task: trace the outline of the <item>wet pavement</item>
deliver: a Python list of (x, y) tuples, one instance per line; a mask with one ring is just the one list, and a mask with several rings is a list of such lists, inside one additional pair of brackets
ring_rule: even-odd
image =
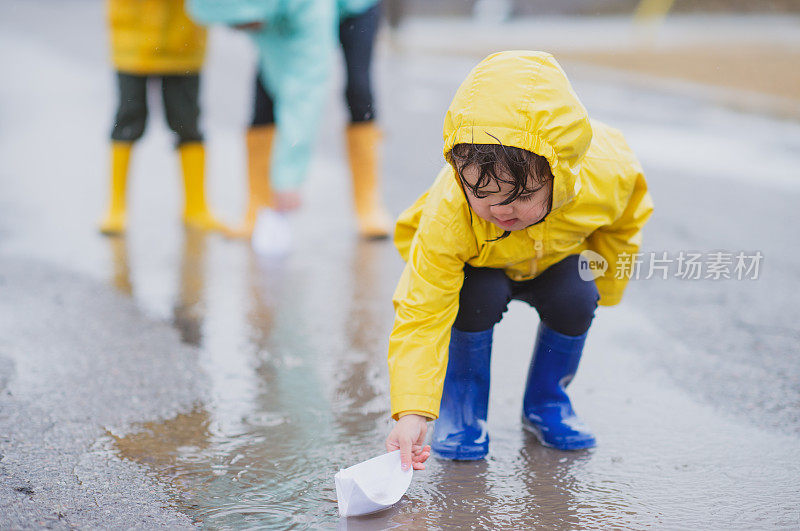
[[(634, 280), (621, 307), (599, 310), (580, 372), (570, 388), (576, 408), (598, 435), (598, 448), (569, 454), (545, 449), (522, 430), (517, 416), (537, 318), (533, 310), (515, 302), (496, 332), (490, 412), (491, 454), (484, 463), (449, 463), (432, 459), (397, 507), (375, 516), (342, 520), (337, 517), (333, 473), (380, 452), (389, 427), (386, 351), (392, 319), (391, 295), (403, 264), (390, 242), (360, 242), (355, 236), (341, 133), (345, 118), (339, 98), (333, 95), (305, 194), (305, 209), (293, 220), (299, 239), (294, 253), (282, 263), (257, 258), (246, 243), (183, 230), (178, 223), (181, 196), (177, 164), (160, 109), (151, 113), (147, 134), (135, 151), (131, 180), (131, 230), (125, 239), (102, 238), (94, 230), (105, 198), (106, 135), (113, 106), (113, 79), (105, 60), (102, 12), (94, 2), (28, 4), (15, 1), (0, 26), (0, 47), (16, 51), (0, 58), (8, 80), (0, 86), (0, 346), (0, 527), (96, 527), (331, 528), (796, 528), (800, 525), (800, 330), (794, 318), (798, 251), (791, 244), (798, 221), (800, 122), (740, 111), (697, 97), (626, 82), (564, 64), (591, 115), (622, 128), (645, 167), (657, 208), (646, 232), (644, 252), (762, 252), (764, 259), (758, 280)], [(392, 48), (384, 41), (375, 69), (385, 140), (385, 196), (394, 215), (424, 190), (441, 164), (441, 120), (453, 91), (477, 58)], [(246, 40), (231, 31), (213, 32), (203, 95), (209, 154), (209, 195), (223, 218), (236, 220), (244, 200), (243, 128), (247, 122), (253, 55)], [(47, 13), (60, 21), (35, 34), (23, 29)]]

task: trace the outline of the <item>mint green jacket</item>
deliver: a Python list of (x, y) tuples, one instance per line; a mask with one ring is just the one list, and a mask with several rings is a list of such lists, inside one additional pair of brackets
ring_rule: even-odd
[(335, 0), (188, 0), (187, 8), (194, 20), (204, 24), (216, 23), (233, 25), (254, 22), (263, 22), (263, 28), (249, 33), (258, 50), (259, 66), (264, 84), (275, 102), (275, 116), (278, 133), (272, 153), (271, 170), (271, 184), (277, 190), (289, 190), (300, 187), (306, 176), (314, 142), (323, 111), (336, 41), (337, 14)]
[(376, 4), (381, 0), (337, 0), (337, 6), (340, 20), (345, 18), (363, 13)]

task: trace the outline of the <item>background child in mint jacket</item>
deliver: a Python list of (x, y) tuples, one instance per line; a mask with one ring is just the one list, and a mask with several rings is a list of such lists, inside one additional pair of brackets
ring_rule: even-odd
[[(346, 133), (349, 160), (352, 177), (352, 189), (360, 236), (367, 238), (386, 238), (392, 225), (381, 199), (378, 147), (381, 134), (376, 122), (376, 114), (371, 81), (371, 69), (373, 50), (381, 15), (381, 2), (377, 0), (337, 0), (338, 37), (344, 60), (346, 85), (345, 96), (350, 118)], [(236, 233), (240, 236), (251, 236), (255, 228), (257, 215), (263, 209), (285, 206), (272, 188), (272, 148), (276, 131), (280, 136), (280, 127), (276, 127), (275, 94), (272, 88), (265, 85), (264, 76), (259, 72), (256, 77), (253, 119), (246, 135), (248, 166), (248, 202), (242, 228)], [(298, 196), (289, 206), (300, 205)]]
[(196, 21), (206, 24), (218, 23), (246, 28), (258, 51), (258, 67), (263, 85), (269, 88), (271, 96), (274, 100), (274, 119), (279, 130), (272, 153), (270, 183), (280, 210), (291, 210), (299, 199), (297, 190), (306, 177), (314, 140), (321, 118), (329, 80), (335, 42), (334, 32), (337, 20), (335, 0), (187, 0), (188, 11)]
[[(492, 333), (512, 298), (526, 301), (537, 309), (540, 322), (526, 387), (522, 394), (522, 422), (544, 445), (566, 450), (594, 447), (596, 438), (574, 413), (565, 389), (577, 371), (583, 347), (597, 305), (613, 305), (620, 302), (628, 277), (616, 274), (639, 248), (642, 228), (652, 212), (652, 203), (640, 165), (619, 131), (599, 122), (590, 120), (555, 58), (543, 52), (512, 51), (493, 54), (476, 66), (459, 88), (446, 115), (444, 126), (444, 157), (448, 161), (429, 190), (401, 215), (396, 227), (395, 243), (407, 263), (393, 297), (396, 313), (389, 348), (392, 417), (398, 421), (386, 440), (387, 450), (401, 449), (403, 465), (422, 469), (430, 451), (423, 445), (429, 419), (437, 419), (432, 440), (432, 450), (445, 459), (481, 460), (488, 452), (489, 436), (486, 427)], [(585, 281), (579, 273), (580, 253), (593, 250), (609, 263), (605, 275)]]

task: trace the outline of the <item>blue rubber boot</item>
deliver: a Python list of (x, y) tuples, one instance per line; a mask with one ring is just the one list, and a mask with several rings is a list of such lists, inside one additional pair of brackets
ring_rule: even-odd
[(540, 323), (537, 339), (529, 371), (523, 403), (523, 426), (534, 434), (543, 445), (563, 450), (576, 450), (594, 447), (596, 443), (594, 436), (576, 415), (565, 390), (573, 378), (577, 370), (587, 334), (579, 336), (567, 336), (559, 333)]
[(490, 380), (490, 358), (492, 343), (493, 329), (479, 332), (465, 332), (452, 328), (449, 349), (449, 360), (444, 384), (439, 416), (435, 422), (431, 446), (434, 452), (441, 458), (456, 460), (482, 460), (488, 452), (489, 438), (486, 425)]

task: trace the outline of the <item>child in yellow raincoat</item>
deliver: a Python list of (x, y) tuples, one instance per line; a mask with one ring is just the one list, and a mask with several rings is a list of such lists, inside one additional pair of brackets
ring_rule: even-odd
[(221, 225), (208, 210), (205, 195), (205, 154), (202, 135), (198, 125), (199, 113), (199, 76), (204, 60), (206, 41), (206, 30), (190, 21), (184, 10), (184, 0), (107, 0), (112, 59), (116, 72), (119, 99), (111, 139), (111, 152), (110, 199), (107, 211), (100, 225), (101, 232), (111, 235), (124, 233), (126, 226), (126, 196), (128, 169), (133, 144), (143, 135), (147, 118), (147, 86), (150, 79), (159, 80), (168, 125), (176, 134), (184, 180), (185, 201), (183, 219), (185, 224), (202, 229), (222, 229)]
[[(544, 52), (512, 51), (491, 55), (474, 68), (459, 88), (446, 115), (444, 125), (444, 155), (447, 162), (430, 189), (402, 214), (396, 226), (395, 243), (407, 263), (394, 295), (395, 315), (388, 356), (391, 385), (391, 415), (398, 421), (385, 442), (388, 450), (400, 449), (404, 466), (422, 469), (431, 449), (424, 445), (427, 421), (436, 419), (431, 445), (438, 457), (468, 461), (485, 457), (490, 440), (486, 428), (493, 325), (500, 321), (511, 299), (523, 300), (536, 308), (540, 323), (522, 402), (522, 424), (545, 445), (567, 451), (595, 446), (595, 437), (575, 414), (565, 390), (577, 370), (586, 337), (597, 305), (615, 305), (620, 301), (628, 278), (615, 272), (640, 246), (642, 228), (653, 210), (642, 169), (619, 131), (589, 118), (554, 57)], [(589, 270), (589, 262), (605, 261), (607, 268)]]

